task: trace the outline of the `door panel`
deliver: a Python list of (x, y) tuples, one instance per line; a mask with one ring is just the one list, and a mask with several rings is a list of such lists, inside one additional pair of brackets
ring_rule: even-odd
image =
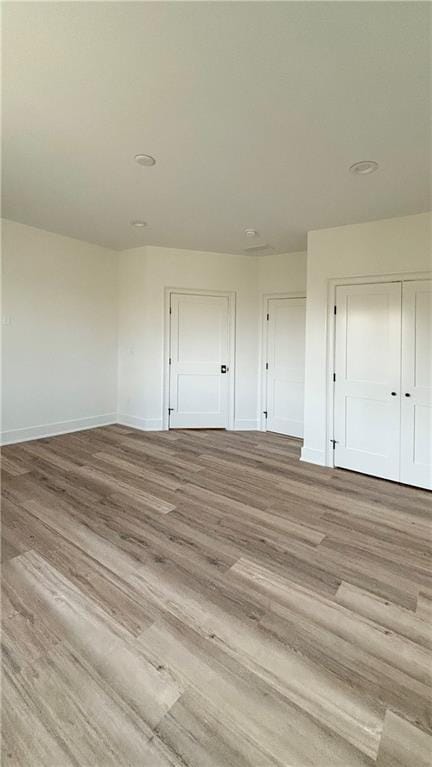
[(303, 437), (305, 338), (305, 310), (306, 300), (302, 298), (277, 298), (268, 300), (269, 322), (268, 320), (267, 353), (268, 368), (267, 375), (267, 430), (298, 437)]
[(389, 479), (399, 480), (400, 442), (400, 349), (401, 327), (401, 283), (381, 283), (337, 287), (336, 295), (337, 310), (336, 321), (335, 360), (336, 381), (335, 386), (335, 465)]
[(346, 309), (347, 335), (345, 372), (347, 380), (362, 382), (377, 383), (385, 379), (388, 365), (388, 357), (382, 353), (387, 346), (389, 335), (389, 296), (381, 291), (379, 292), (354, 294), (346, 296)]
[(230, 373), (221, 374), (221, 364), (229, 365), (229, 310), (228, 297), (178, 293), (171, 295), (170, 360), (170, 428), (223, 428), (227, 427), (228, 407), (228, 377)]
[(402, 305), (402, 403), (401, 481), (423, 487), (432, 489), (432, 280), (404, 282)]

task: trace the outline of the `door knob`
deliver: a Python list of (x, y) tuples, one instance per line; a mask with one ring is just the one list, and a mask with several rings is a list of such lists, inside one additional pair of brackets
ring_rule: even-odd
[(408, 392), (406, 392), (405, 395), (405, 397), (409, 397), (412, 395)]
[(226, 374), (228, 370), (228, 369), (227, 365), (221, 365), (221, 372), (222, 374)]
[(393, 391), (391, 392), (391, 396), (397, 396), (397, 392)]

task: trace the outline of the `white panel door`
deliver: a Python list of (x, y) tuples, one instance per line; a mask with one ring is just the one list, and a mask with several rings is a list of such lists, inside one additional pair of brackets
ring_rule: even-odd
[[(170, 359), (170, 428), (223, 428), (227, 427), (228, 409), (229, 343), (229, 310), (228, 297), (192, 294), (171, 294)], [(228, 371), (222, 373), (224, 365)]]
[(403, 283), (402, 312), (402, 396), (401, 481), (410, 484), (432, 489), (432, 280), (407, 282)]
[(305, 322), (306, 298), (276, 298), (268, 300), (267, 344), (267, 430), (298, 437), (303, 437), (304, 412)]
[(335, 465), (393, 480), (400, 480), (400, 416), (401, 400), (400, 391), (401, 369), (401, 283), (364, 284), (337, 287), (337, 305), (335, 350), (335, 408), (334, 413)]

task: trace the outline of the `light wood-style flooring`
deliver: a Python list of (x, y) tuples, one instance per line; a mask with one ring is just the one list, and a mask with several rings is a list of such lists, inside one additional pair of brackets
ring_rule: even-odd
[(3, 451), (3, 603), (3, 761), (4, 767), (227, 767), (424, 767), (432, 765), (431, 710), (432, 587), (431, 570), (431, 493), (351, 473), (317, 467), (299, 461), (299, 441), (268, 433), (208, 431), (139, 432), (125, 427), (113, 426), (6, 447)]

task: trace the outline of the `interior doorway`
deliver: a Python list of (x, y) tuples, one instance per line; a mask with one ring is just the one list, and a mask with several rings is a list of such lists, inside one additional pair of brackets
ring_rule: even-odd
[(167, 428), (233, 428), (234, 414), (234, 371), (233, 336), (235, 316), (234, 294), (199, 291), (173, 290), (168, 295), (168, 353)]
[(278, 296), (265, 296), (264, 303), (265, 324), (264, 331), (264, 377), (263, 394), (264, 406), (263, 410), (264, 418), (263, 426), (266, 430), (301, 438), (303, 437), (304, 412), (305, 354), (305, 330), (306, 300), (304, 296)]

